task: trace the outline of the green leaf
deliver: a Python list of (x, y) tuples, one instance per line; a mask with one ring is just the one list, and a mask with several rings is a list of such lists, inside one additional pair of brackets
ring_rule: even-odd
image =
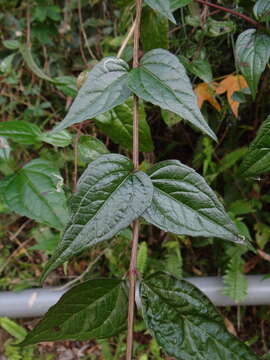
[[(109, 112), (102, 114), (95, 118), (94, 122), (106, 135), (110, 137), (112, 141), (132, 151), (133, 129), (133, 104), (131, 99), (124, 104), (118, 106)], [(146, 119), (145, 113), (143, 105), (140, 105), (139, 110), (140, 119), (139, 122), (139, 133), (140, 143), (139, 147), (140, 151), (145, 152), (150, 152), (154, 150), (150, 129)]]
[(161, 48), (168, 49), (169, 43), (169, 37), (168, 35), (169, 31), (169, 27), (168, 20), (162, 16), (157, 12), (153, 11), (150, 7), (145, 7), (143, 10), (141, 22), (141, 40), (143, 51), (146, 52), (156, 48)]
[(42, 278), (44, 279), (49, 272), (67, 260), (74, 255), (102, 241), (110, 239), (120, 231), (130, 225), (132, 221), (139, 217), (151, 203), (153, 192), (153, 187), (151, 181), (147, 175), (140, 171), (134, 172), (132, 162), (127, 158), (121, 155), (115, 154), (109, 154), (100, 157), (89, 165), (81, 177), (78, 183), (77, 190), (72, 200), (71, 207), (71, 218), (58, 247), (52, 257), (47, 264)]
[(256, 176), (270, 170), (270, 115), (265, 121), (264, 121), (259, 130), (256, 137), (251, 144), (247, 153), (240, 167), (239, 172), (242, 176), (248, 177), (252, 176)]
[(15, 50), (19, 48), (20, 47), (20, 43), (19, 41), (10, 39), (11, 40), (5, 40), (1, 43), (8, 49), (11, 50)]
[(29, 218), (56, 228), (61, 230), (66, 225), (68, 218), (65, 195), (60, 185), (62, 184), (62, 179), (58, 170), (51, 162), (41, 159), (36, 159), (31, 161), (26, 165), (6, 182), (3, 196), (7, 204), (11, 210)]
[(32, 55), (31, 50), (28, 45), (24, 44), (20, 44), (20, 46), (19, 48), (23, 58), (26, 64), (31, 71), (37, 76), (42, 79), (50, 82), (54, 82), (54, 80), (44, 73), (44, 71), (38, 67), (38, 66), (34, 60)]
[(127, 86), (127, 80), (129, 65), (121, 59), (118, 59), (114, 57), (109, 57), (104, 59), (100, 62), (90, 71), (87, 79), (81, 88), (68, 113), (61, 123), (53, 130), (58, 131), (73, 125), (95, 117), (104, 112), (108, 111), (118, 105), (122, 104), (130, 95), (130, 91)]
[(41, 134), (41, 132), (38, 126), (32, 123), (27, 122), (23, 121), (11, 120), (12, 121), (0, 122), (0, 136), (3, 136), (8, 138), (14, 141), (14, 142), (26, 145), (30, 145), (35, 144), (39, 142), (39, 137)]
[(186, 58), (183, 56), (179, 56), (180, 60), (189, 72), (198, 77), (202, 80), (207, 83), (209, 83), (213, 81), (213, 76), (211, 66), (208, 60), (206, 59), (200, 58), (202, 59), (196, 59), (191, 62)]
[(157, 273), (152, 275), (149, 279), (141, 283), (140, 288), (143, 310), (143, 315), (147, 325), (155, 337), (158, 343), (169, 355), (181, 360), (206, 360), (210, 359), (221, 360), (237, 360), (241, 359), (250, 360), (257, 360), (256, 355), (243, 343), (227, 332), (222, 319), (219, 313), (204, 294), (193, 285), (183, 280), (179, 280), (169, 274), (161, 273)]
[(263, 22), (265, 21), (269, 21), (270, 19), (270, 4), (269, 0), (257, 0), (253, 10), (255, 16), (258, 20)]
[(42, 133), (39, 137), (40, 140), (44, 142), (48, 143), (54, 146), (61, 147), (65, 147), (70, 145), (72, 141), (72, 137), (70, 133), (66, 130), (61, 130), (63, 131), (55, 132), (48, 132)]
[(254, 100), (255, 99), (261, 75), (265, 69), (270, 57), (270, 38), (267, 34), (259, 33), (254, 29), (248, 29), (239, 35), (236, 44), (236, 63), (239, 67), (249, 86)]
[(175, 24), (176, 24), (176, 21), (172, 13), (171, 9), (171, 5), (170, 0), (145, 0), (146, 4), (150, 6), (151, 8), (155, 10), (161, 14), (166, 17)]
[(197, 98), (194, 93), (189, 79), (186, 74), (185, 69), (176, 56), (163, 49), (156, 49), (149, 52), (142, 58), (140, 67), (132, 70), (129, 76), (129, 80), (128, 84), (130, 88), (136, 95), (153, 104), (159, 106), (163, 109), (172, 111), (184, 119), (188, 121), (207, 134), (216, 141), (216, 136), (204, 119), (198, 107)]
[(220, 238), (236, 242), (241, 242), (237, 228), (226, 213), (222, 205), (212, 190), (201, 176), (189, 167), (176, 160), (170, 160), (156, 164), (148, 173), (154, 185), (154, 193), (152, 203), (143, 215), (145, 220), (163, 230), (182, 235), (213, 237)]
[(32, 332), (30, 332), (20, 346), (30, 345), (45, 341), (72, 340), (82, 341), (92, 339), (100, 339), (110, 337), (116, 335), (126, 328), (128, 300), (126, 294), (125, 285), (123, 281), (114, 279), (98, 279), (91, 280), (74, 287), (63, 295), (56, 305), (52, 306), (41, 321), (37, 325)]
[(25, 337), (27, 333), (25, 329), (9, 318), (3, 317), (1, 318), (0, 319), (0, 327), (1, 327), (9, 334), (19, 340), (22, 341)]
[(105, 145), (99, 140), (95, 137), (88, 135), (82, 135), (79, 140), (78, 147), (78, 151), (80, 160), (84, 162), (88, 162), (89, 163), (95, 160), (102, 155), (106, 154), (110, 153), (109, 152)]
[(170, 0), (170, 6), (172, 11), (174, 11), (187, 5), (191, 3), (193, 1), (191, 0)]
[(226, 251), (229, 256), (229, 260), (226, 267), (225, 274), (223, 278), (224, 284), (223, 294), (231, 297), (234, 301), (238, 303), (242, 301), (246, 298), (248, 285), (247, 280), (243, 273), (244, 271), (244, 266), (245, 262), (242, 258), (243, 252), (246, 252), (246, 250), (239, 247), (231, 247)]

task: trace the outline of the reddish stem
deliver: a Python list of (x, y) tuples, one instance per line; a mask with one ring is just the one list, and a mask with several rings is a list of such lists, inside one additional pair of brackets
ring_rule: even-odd
[(253, 19), (245, 15), (225, 7), (215, 4), (209, 2), (204, 0), (195, 0), (200, 3), (220, 10), (231, 14), (235, 16), (239, 17), (245, 20), (250, 23), (259, 28), (262, 27), (260, 23), (259, 23)]
[[(130, 286), (129, 291), (128, 323), (127, 349), (126, 352), (126, 360), (132, 360), (133, 351), (134, 329), (135, 305), (135, 297), (137, 276), (137, 272), (136, 268), (137, 264), (137, 254), (139, 234), (139, 220), (135, 220), (133, 223), (132, 246), (130, 265), (129, 272), (129, 282)], [(134, 94), (133, 122), (133, 161), (134, 169), (138, 171), (139, 165), (139, 98)], [(133, 62), (133, 68), (137, 68), (139, 65), (139, 51), (140, 31), (140, 27), (142, 7), (142, 0), (136, 0), (136, 15), (134, 29), (134, 39)]]

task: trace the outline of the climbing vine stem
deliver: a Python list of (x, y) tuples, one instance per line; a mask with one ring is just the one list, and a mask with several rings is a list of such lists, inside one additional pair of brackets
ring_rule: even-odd
[[(133, 223), (132, 244), (131, 258), (129, 272), (129, 297), (128, 320), (128, 332), (127, 341), (126, 360), (132, 360), (133, 350), (134, 327), (135, 305), (135, 295), (136, 289), (137, 271), (136, 267), (137, 261), (137, 253), (139, 234), (139, 220), (135, 220)], [(138, 97), (134, 94), (133, 101), (134, 105), (133, 112), (133, 162), (134, 168), (136, 171), (139, 167), (139, 101)], [(142, 7), (142, 0), (136, 0), (136, 15), (134, 27), (134, 38), (133, 61), (133, 68), (139, 67), (139, 54), (140, 32), (140, 27)]]

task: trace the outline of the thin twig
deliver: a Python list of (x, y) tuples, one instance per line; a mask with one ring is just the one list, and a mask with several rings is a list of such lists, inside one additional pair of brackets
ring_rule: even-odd
[(204, 5), (215, 8), (241, 18), (245, 20), (250, 23), (259, 28), (263, 28), (262, 25), (253, 19), (245, 15), (228, 8), (215, 4), (212, 3), (204, 0), (195, 0), (198, 2)]
[(57, 287), (57, 291), (61, 290), (65, 290), (70, 288), (73, 285), (82, 280), (85, 276), (91, 269), (100, 259), (104, 254), (105, 251), (103, 251), (91, 262), (89, 264), (86, 269), (87, 270), (84, 270), (82, 274), (81, 274), (77, 277), (66, 284), (60, 287)]
[[(131, 258), (130, 262), (129, 275), (129, 296), (128, 319), (128, 332), (127, 341), (126, 360), (132, 360), (133, 350), (134, 328), (135, 302), (135, 296), (137, 276), (137, 271), (136, 267), (137, 263), (137, 256), (139, 233), (139, 220), (135, 220), (133, 223), (132, 244)], [(136, 171), (139, 167), (139, 101), (138, 96), (134, 95), (133, 123), (133, 162), (134, 168)], [(139, 53), (140, 31), (140, 27), (142, 7), (142, 0), (136, 0), (136, 15), (134, 29), (134, 39), (133, 62), (133, 68), (137, 68), (139, 65)]]
[[(82, 14), (81, 7), (81, 0), (78, 0), (78, 11), (80, 26), (80, 30), (82, 34), (84, 40), (87, 48), (90, 55), (93, 59), (96, 59), (96, 57), (90, 47), (88, 41), (86, 33), (84, 27)], [(85, 55), (84, 56), (85, 58)]]
[(135, 28), (136, 24), (134, 21), (127, 36), (123, 42), (120, 49), (119, 50), (117, 56), (117, 58), (121, 58), (122, 55), (129, 41), (133, 35)]

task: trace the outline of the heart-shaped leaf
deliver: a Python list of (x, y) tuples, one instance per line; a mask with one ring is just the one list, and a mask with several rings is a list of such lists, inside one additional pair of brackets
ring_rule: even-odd
[(72, 340), (82, 341), (92, 339), (100, 339), (110, 337), (116, 335), (126, 328), (127, 320), (127, 313), (128, 301), (125, 288), (125, 284), (123, 281), (114, 279), (97, 279), (88, 281), (72, 288), (61, 297), (57, 304), (51, 307), (44, 317), (33, 330), (27, 336), (20, 346), (24, 346), (34, 344), (45, 341)]
[(3, 190), (3, 195), (6, 202), (10, 209), (22, 215), (56, 228), (62, 230), (65, 226), (68, 220), (68, 214), (65, 195), (61, 187), (63, 181), (58, 169), (50, 162), (42, 159), (35, 159), (26, 165), (16, 174), (7, 181)]
[(99, 62), (89, 73), (87, 79), (81, 88), (68, 113), (61, 123), (53, 130), (58, 131), (77, 123), (83, 122), (111, 109), (116, 106), (124, 103), (131, 93), (127, 86), (127, 78), (129, 66), (124, 60), (113, 57), (108, 57)]
[(242, 176), (256, 176), (270, 170), (270, 115), (261, 126), (258, 132), (256, 137), (251, 144), (247, 153), (240, 167), (239, 172)]
[(134, 172), (132, 162), (127, 158), (121, 155), (115, 154), (108, 154), (100, 157), (90, 164), (79, 180), (76, 192), (72, 200), (71, 207), (71, 218), (58, 247), (52, 257), (47, 264), (43, 276), (43, 280), (49, 272), (76, 254), (102, 241), (110, 239), (120, 231), (130, 225), (132, 221), (139, 217), (151, 203), (153, 192), (153, 186), (151, 181), (147, 175), (140, 171)]
[(166, 110), (170, 110), (189, 122), (211, 137), (216, 141), (216, 136), (205, 121), (198, 107), (196, 95), (194, 93), (191, 84), (184, 67), (179, 61), (177, 57), (166, 50), (162, 49), (156, 49), (149, 52), (142, 58), (140, 67), (133, 69), (129, 75), (128, 85), (135, 94), (145, 100)]
[(176, 24), (175, 18), (174, 17), (172, 13), (171, 6), (171, 1), (169, 0), (145, 0), (146, 3), (153, 9), (157, 11), (161, 14), (166, 17), (175, 24)]
[(235, 242), (243, 242), (236, 227), (226, 213), (222, 205), (212, 190), (203, 178), (191, 168), (183, 164), (176, 160), (171, 160), (156, 164), (148, 173), (154, 185), (154, 193), (151, 205), (145, 212), (143, 216), (146, 221), (164, 230), (177, 234), (181, 234), (195, 236), (215, 237), (229, 240)]
[[(133, 131), (133, 106), (132, 101), (127, 101), (125, 104), (117, 106), (112, 110), (106, 113), (102, 114), (95, 118), (94, 122), (106, 135), (110, 137), (112, 141), (132, 151)], [(140, 151), (145, 152), (150, 152), (154, 149), (152, 140), (151, 133), (149, 126), (146, 120), (144, 108), (140, 104), (139, 111), (140, 118), (139, 125)]]
[(269, 60), (270, 54), (270, 36), (262, 33), (258, 33), (255, 29), (248, 29), (239, 35), (236, 44), (236, 62), (239, 67), (249, 86), (253, 97), (255, 99), (260, 78)]
[(193, 285), (183, 280), (180, 280), (168, 274), (162, 273), (157, 273), (152, 275), (149, 279), (141, 283), (140, 288), (140, 293), (143, 309), (143, 316), (149, 329), (154, 335), (158, 343), (169, 355), (181, 360), (207, 360), (211, 359), (216, 360), (237, 360), (241, 359), (250, 360), (258, 360), (257, 356), (243, 343), (233, 336), (228, 333), (221, 317), (215, 308), (204, 294)]

